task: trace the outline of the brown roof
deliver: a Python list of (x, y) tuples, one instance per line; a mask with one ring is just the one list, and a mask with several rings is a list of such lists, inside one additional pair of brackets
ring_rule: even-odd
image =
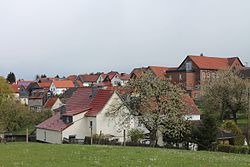
[(148, 69), (152, 70), (153, 73), (158, 77), (162, 79), (166, 78), (166, 71), (169, 69), (167, 67), (153, 66), (149, 66)]
[(132, 72), (130, 73), (130, 77), (134, 75), (137, 77), (140, 77), (147, 69), (147, 67), (143, 67), (139, 68), (134, 68)]
[(53, 116), (44, 121), (38, 125), (37, 124), (36, 128), (45, 129), (57, 131), (61, 131), (65, 129), (71, 125), (73, 124), (71, 123), (67, 123), (69, 124), (64, 123), (62, 119), (60, 119), (60, 112), (57, 113)]
[(76, 79), (77, 81), (77, 75), (70, 75), (66, 78), (69, 80), (73, 81), (73, 83)]
[(56, 88), (71, 88), (75, 87), (73, 82), (70, 80), (59, 80), (57, 81), (53, 81), (54, 85), (55, 83)]
[(79, 79), (80, 78), (82, 82), (96, 82), (98, 79), (100, 75), (101, 74), (86, 74), (84, 75), (79, 75)]
[(125, 80), (125, 81), (130, 79), (130, 75), (125, 73), (121, 73), (119, 76), (119, 77), (121, 80)]
[[(90, 88), (78, 88), (78, 89), (73, 95), (67, 103), (66, 106), (66, 112), (62, 115), (65, 116), (73, 116), (83, 112), (87, 112), (85, 115), (90, 117), (95, 116), (101, 111), (107, 103), (111, 97), (113, 95), (114, 91), (106, 90), (97, 90), (97, 92), (96, 96), (92, 96), (92, 89)], [(60, 117), (60, 112), (57, 112), (55, 115), (36, 126), (36, 128), (46, 129), (58, 131), (61, 131), (73, 124), (71, 123), (67, 124), (63, 122), (63, 121)]]
[(44, 108), (52, 108), (53, 104), (54, 105), (58, 98), (56, 97), (52, 97), (54, 98), (49, 98), (45, 104), (44, 103)]
[[(239, 58), (238, 57), (224, 58), (213, 57), (201, 56), (196, 56), (190, 55), (183, 61), (184, 63), (187, 58), (190, 58), (197, 67), (201, 69), (211, 69), (217, 70), (219, 69), (224, 70), (229, 69), (235, 60)], [(183, 64), (182, 62), (181, 66)]]
[(183, 98), (183, 100), (187, 107), (186, 108), (184, 112), (186, 113), (184, 114), (191, 115), (201, 115), (201, 113), (194, 101), (189, 95), (184, 95)]
[(92, 88), (88, 88), (84, 87), (82, 88), (78, 88), (69, 99), (66, 104), (66, 111), (79, 110), (86, 108), (87, 108), (92, 99), (91, 97), (92, 93)]

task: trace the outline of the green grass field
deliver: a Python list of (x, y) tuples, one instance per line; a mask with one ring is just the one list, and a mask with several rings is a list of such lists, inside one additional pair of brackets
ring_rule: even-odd
[(250, 166), (250, 155), (233, 154), (209, 152), (198, 152), (179, 150), (174, 150), (155, 148), (124, 147), (112, 146), (98, 146), (76, 145), (57, 145), (33, 143), (26, 144), (24, 143), (9, 143), (7, 144), (0, 144), (0, 167), (15, 167), (19, 166), (30, 167), (52, 167), (56, 166), (61, 167), (84, 167), (97, 166), (116, 167), (125, 166), (129, 167), (134, 166), (144, 166), (149, 167), (158, 166), (163, 167), (167, 166), (176, 167), (214, 167), (212, 166), (221, 167), (231, 167), (240, 166), (238, 167)]

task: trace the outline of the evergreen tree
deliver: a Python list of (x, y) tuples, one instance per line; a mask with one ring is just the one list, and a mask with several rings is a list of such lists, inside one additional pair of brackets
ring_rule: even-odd
[(192, 127), (192, 138), (193, 142), (198, 144), (199, 148), (199, 150), (208, 150), (212, 147), (212, 143), (216, 141), (218, 129), (217, 124), (217, 120), (215, 116), (206, 112), (205, 112), (202, 118), (202, 122), (201, 125)]
[(12, 84), (16, 82), (16, 78), (14, 73), (12, 72), (11, 72), (7, 75), (7, 79), (5, 79), (9, 82), (8, 83)]

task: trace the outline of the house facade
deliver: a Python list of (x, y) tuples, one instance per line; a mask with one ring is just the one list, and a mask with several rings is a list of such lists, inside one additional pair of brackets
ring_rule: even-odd
[(50, 91), (55, 95), (59, 95), (63, 94), (66, 90), (70, 88), (74, 88), (75, 87), (74, 83), (70, 80), (59, 80), (57, 81), (53, 81), (50, 87)]
[(84, 87), (89, 87), (95, 84), (101, 83), (104, 79), (102, 76), (102, 73), (99, 73), (95, 74), (89, 74), (79, 75), (77, 79), (81, 82)]
[[(49, 143), (62, 143), (63, 139), (66, 138), (84, 139), (87, 136), (91, 136), (91, 130), (93, 135), (102, 133), (102, 134), (115, 136), (116, 140), (123, 141), (123, 128), (120, 126), (118, 126), (119, 122), (123, 117), (111, 117), (106, 113), (113, 112), (128, 112), (128, 110), (125, 106), (122, 110), (116, 111), (112, 105), (121, 103), (122, 101), (118, 94), (114, 91), (106, 90), (94, 90), (90, 88), (79, 88), (72, 96), (68, 101), (66, 105), (65, 110), (57, 113), (37, 126), (37, 140)], [(134, 128), (134, 121), (132, 118), (128, 128)]]
[(231, 69), (234, 70), (238, 70), (244, 67), (239, 58), (238, 57), (226, 58), (209, 57), (201, 55), (202, 56), (187, 56), (185, 59), (177, 69), (171, 70), (167, 70), (166, 73), (167, 78), (173, 83), (177, 84), (181, 84), (186, 91), (196, 100), (200, 100), (200, 99), (202, 95), (201, 88), (211, 80), (211, 79), (216, 77), (216, 72), (220, 70), (227, 70)]

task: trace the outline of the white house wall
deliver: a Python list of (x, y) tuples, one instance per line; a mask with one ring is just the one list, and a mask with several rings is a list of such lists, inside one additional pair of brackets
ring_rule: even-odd
[[(111, 111), (109, 110), (113, 108), (111, 107), (114, 107), (114, 103), (121, 103), (121, 101), (119, 97), (115, 92), (107, 104), (103, 109), (96, 117), (97, 122), (96, 129), (98, 134), (99, 134), (101, 130), (104, 135), (108, 134), (116, 136), (121, 143), (123, 140), (123, 130), (126, 129), (126, 135), (128, 131), (129, 130), (135, 127), (134, 124), (135, 123), (133, 119), (131, 120), (130, 125), (129, 125), (126, 127), (119, 126), (118, 122), (122, 119), (120, 115), (119, 117), (119, 113), (116, 117), (110, 117), (105, 114)], [(129, 112), (127, 108), (125, 106), (124, 109), (121, 111), (119, 112)], [(118, 112), (117, 110), (116, 112)]]
[(51, 109), (53, 112), (53, 110), (58, 108), (62, 106), (63, 103), (61, 102), (59, 98), (58, 98), (54, 104)]
[(195, 121), (199, 121), (200, 119), (200, 115), (186, 115), (185, 118), (186, 120)]
[(86, 114), (84, 113), (80, 113), (80, 114), (73, 116), (73, 124), (67, 128), (63, 130), (62, 134), (63, 138), (67, 138), (68, 140), (69, 136), (73, 135), (74, 136), (75, 134), (76, 139), (84, 139), (89, 133), (89, 126), (87, 124), (87, 119), (84, 115)]
[(54, 131), (45, 129), (41, 129), (37, 128), (36, 131), (36, 140), (48, 143), (57, 144), (61, 144), (62, 142), (62, 136), (61, 132), (57, 131)]

